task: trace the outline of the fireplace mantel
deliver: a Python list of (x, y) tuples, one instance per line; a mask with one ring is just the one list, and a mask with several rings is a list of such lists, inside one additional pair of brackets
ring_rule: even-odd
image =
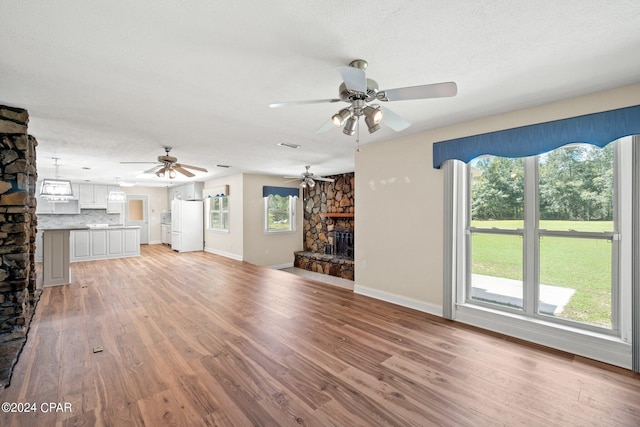
[(354, 218), (355, 214), (356, 213), (320, 213), (319, 216), (323, 218)]

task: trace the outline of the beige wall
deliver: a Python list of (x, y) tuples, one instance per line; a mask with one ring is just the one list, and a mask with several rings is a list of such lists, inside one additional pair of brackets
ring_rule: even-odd
[(284, 178), (273, 176), (244, 174), (244, 195), (244, 260), (254, 264), (280, 267), (293, 264), (294, 258), (294, 252), (302, 250), (303, 242), (302, 236), (303, 232), (303, 221), (302, 200), (297, 198), (297, 219), (295, 232), (266, 234), (264, 230), (264, 202), (262, 194), (263, 186), (297, 187), (297, 182), (285, 183)]
[[(244, 245), (243, 204), (243, 175), (239, 174), (215, 179), (205, 182), (202, 196), (206, 199), (210, 195), (218, 194), (220, 189), (226, 185), (229, 185), (229, 211), (230, 215), (229, 228), (229, 232), (214, 231), (205, 229), (205, 250), (214, 253), (222, 255), (239, 260), (243, 260)], [(209, 219), (205, 213), (205, 222)]]
[(273, 186), (296, 187), (297, 183), (286, 183), (283, 178), (275, 176), (244, 174), (240, 174), (227, 177), (215, 179), (205, 182), (203, 193), (205, 197), (210, 194), (215, 194), (217, 189), (225, 185), (229, 185), (230, 218), (230, 233), (211, 231), (205, 231), (205, 250), (222, 255), (260, 265), (277, 267), (292, 266), (294, 259), (293, 253), (302, 249), (303, 216), (301, 199), (297, 199), (297, 220), (295, 232), (270, 234), (264, 233), (264, 201), (262, 195), (263, 185)]
[(149, 195), (149, 244), (157, 244), (161, 243), (161, 212), (168, 212), (168, 196), (166, 187), (151, 187), (135, 186), (133, 187), (123, 187), (122, 189), (125, 193), (133, 195)]
[(640, 84), (625, 87), (529, 109), (496, 116), (381, 143), (362, 145), (355, 157), (356, 209), (355, 291), (436, 314), (441, 313), (443, 278), (443, 173), (432, 168), (432, 146), (434, 142), (498, 130), (634, 105), (640, 102)]

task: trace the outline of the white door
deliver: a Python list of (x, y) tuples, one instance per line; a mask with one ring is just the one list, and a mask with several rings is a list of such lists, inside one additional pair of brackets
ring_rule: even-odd
[(148, 217), (149, 219), (148, 207), (148, 195), (127, 195), (127, 201), (125, 205), (125, 219), (124, 224), (127, 226), (140, 226), (140, 244), (149, 244), (149, 224)]

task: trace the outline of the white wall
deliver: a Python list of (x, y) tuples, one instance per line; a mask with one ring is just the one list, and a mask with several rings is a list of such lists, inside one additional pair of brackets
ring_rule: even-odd
[[(243, 174), (236, 175), (215, 179), (205, 182), (202, 196), (206, 199), (209, 195), (219, 194), (221, 188), (227, 185), (229, 186), (229, 192), (228, 196), (230, 220), (228, 232), (214, 231), (205, 229), (205, 251), (214, 253), (238, 260), (244, 260), (244, 231), (243, 188)], [(205, 212), (205, 221), (208, 221), (208, 216)]]
[(617, 89), (496, 116), (381, 143), (362, 145), (355, 158), (356, 206), (355, 291), (435, 314), (441, 314), (443, 278), (443, 173), (432, 168), (432, 144), (439, 141), (629, 106), (640, 103), (640, 83)]

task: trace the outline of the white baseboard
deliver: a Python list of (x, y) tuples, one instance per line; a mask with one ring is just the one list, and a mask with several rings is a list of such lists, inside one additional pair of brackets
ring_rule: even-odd
[(239, 261), (243, 261), (243, 256), (241, 255), (231, 253), (214, 249), (204, 247), (204, 251), (207, 252), (214, 254), (223, 256), (232, 259)]
[(441, 306), (431, 304), (421, 301), (374, 289), (365, 287), (361, 285), (355, 284), (354, 287), (354, 293), (363, 295), (395, 304), (401, 306), (442, 317), (443, 310)]
[(156, 241), (149, 241), (148, 244), (162, 244), (162, 241), (160, 240)]

